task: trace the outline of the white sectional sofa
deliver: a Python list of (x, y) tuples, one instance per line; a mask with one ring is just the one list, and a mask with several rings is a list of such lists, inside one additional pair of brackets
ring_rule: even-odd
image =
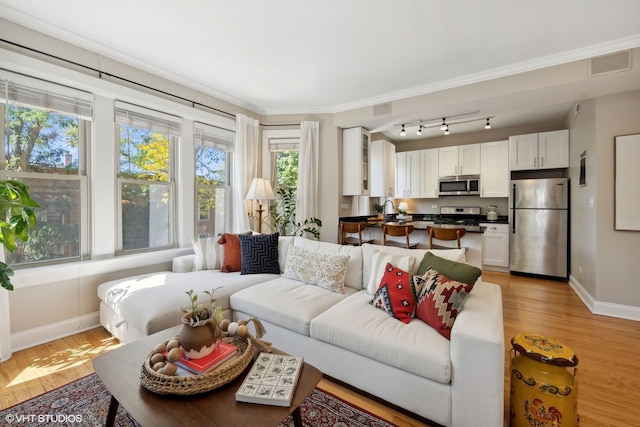
[[(173, 271), (140, 276), (104, 283), (99, 288), (101, 324), (125, 343), (180, 323), (180, 313), (178, 308), (189, 303), (185, 291), (192, 289), (197, 293), (216, 288), (217, 303), (223, 306), (226, 316), (237, 320), (255, 316), (263, 322), (268, 332), (264, 338), (285, 352), (302, 356), (325, 374), (441, 425), (458, 427), (503, 426), (504, 372), (504, 336), (500, 286), (477, 280), (451, 330), (450, 340), (417, 318), (405, 324), (369, 303), (373, 297), (367, 287), (372, 274), (374, 255), (378, 252), (415, 257), (410, 273), (415, 273), (426, 250), (410, 250), (376, 245), (346, 246), (291, 237), (280, 237), (278, 243), (278, 262), (282, 272), (286, 270), (286, 256), (291, 246), (326, 255), (349, 255), (343, 293), (295, 280), (280, 274), (257, 274), (223, 273), (218, 270), (192, 271), (194, 254), (174, 259)], [(464, 250), (432, 251), (436, 256), (464, 262)]]

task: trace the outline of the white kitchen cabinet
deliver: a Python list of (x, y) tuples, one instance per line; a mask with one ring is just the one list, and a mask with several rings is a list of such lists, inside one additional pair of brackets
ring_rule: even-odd
[(481, 197), (509, 197), (509, 140), (502, 141), (489, 142), (480, 144), (481, 154), (481, 182)]
[(368, 196), (370, 192), (369, 172), (369, 140), (370, 136), (369, 131), (361, 127), (343, 129), (343, 195), (347, 196), (352, 195), (363, 195)]
[(396, 153), (396, 182), (395, 197), (402, 198), (415, 198), (420, 196), (420, 154), (419, 149), (415, 151), (411, 151)]
[(482, 237), (483, 257), (483, 266), (509, 267), (509, 224), (481, 223), (480, 226), (486, 227)]
[(396, 162), (395, 145), (385, 140), (371, 141), (370, 146), (370, 194), (371, 197), (393, 197), (395, 194), (395, 168)]
[(480, 174), (480, 144), (468, 144), (468, 145), (445, 147), (439, 148), (439, 176), (477, 175)]
[(437, 148), (427, 149), (420, 150), (420, 198), (438, 198), (438, 186), (439, 170), (438, 166), (439, 158), (439, 153)]
[(509, 158), (510, 170), (524, 170), (543, 169), (564, 168), (569, 167), (569, 130), (563, 130), (512, 136), (509, 139)]

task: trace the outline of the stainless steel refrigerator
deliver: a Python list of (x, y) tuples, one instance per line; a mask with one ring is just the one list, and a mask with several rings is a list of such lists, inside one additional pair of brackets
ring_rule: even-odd
[(567, 280), (568, 274), (568, 237), (569, 229), (568, 224), (569, 214), (568, 210), (569, 192), (568, 178), (553, 178), (551, 179), (527, 179), (511, 181), (510, 220), (510, 268), (512, 272), (525, 273), (546, 276)]

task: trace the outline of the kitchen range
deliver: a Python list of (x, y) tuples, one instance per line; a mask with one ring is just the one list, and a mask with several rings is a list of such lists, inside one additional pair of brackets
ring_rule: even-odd
[(467, 231), (472, 232), (480, 232), (481, 212), (481, 207), (462, 207), (444, 206), (440, 208), (440, 217), (434, 220), (434, 224), (444, 228), (463, 228)]

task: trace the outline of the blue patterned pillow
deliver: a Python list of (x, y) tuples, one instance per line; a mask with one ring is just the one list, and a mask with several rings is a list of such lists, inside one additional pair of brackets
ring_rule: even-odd
[(280, 269), (278, 261), (278, 246), (279, 233), (248, 236), (240, 235), (241, 255), (241, 275), (250, 274), (259, 274), (263, 273), (280, 274)]

